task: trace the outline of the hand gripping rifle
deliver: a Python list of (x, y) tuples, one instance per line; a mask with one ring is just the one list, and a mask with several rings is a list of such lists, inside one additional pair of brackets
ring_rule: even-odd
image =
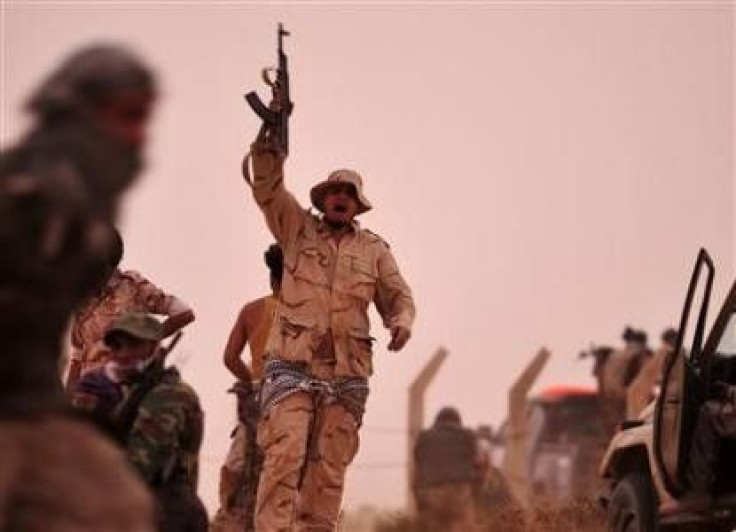
[(175, 347), (183, 335), (183, 331), (177, 331), (166, 346), (158, 348), (152, 357), (145, 364), (138, 382), (132, 386), (128, 396), (113, 410), (113, 423), (115, 435), (118, 442), (124, 445), (136, 419), (140, 405), (147, 394), (160, 382), (165, 370), (165, 359)]
[(283, 37), (291, 34), (284, 29), (283, 24), (279, 23), (277, 33), (278, 67), (275, 69), (276, 74), (275, 79), (271, 79), (269, 73), (275, 70), (272, 68), (263, 68), (262, 73), (262, 78), (267, 85), (271, 87), (272, 97), (269, 106), (264, 105), (255, 91), (251, 91), (245, 95), (245, 99), (253, 111), (262, 119), (263, 123), (258, 135), (258, 140), (269, 142), (272, 146), (285, 155), (288, 154), (288, 120), (293, 108), (293, 103), (290, 99), (289, 80), (287, 66), (287, 58), (283, 50)]

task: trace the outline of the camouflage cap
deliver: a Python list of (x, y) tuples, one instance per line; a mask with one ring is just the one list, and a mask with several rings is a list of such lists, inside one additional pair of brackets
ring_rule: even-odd
[(137, 312), (129, 312), (121, 315), (115, 319), (107, 329), (104, 336), (104, 343), (109, 346), (112, 338), (118, 333), (125, 333), (136, 338), (145, 340), (158, 341), (163, 338), (163, 331), (162, 324), (155, 318), (151, 315)]
[(355, 189), (358, 202), (358, 207), (357, 214), (361, 214), (371, 209), (372, 205), (365, 196), (363, 192), (363, 184), (362, 177), (357, 172), (347, 169), (340, 169), (332, 172), (327, 179), (319, 183), (312, 188), (310, 192), (310, 198), (314, 207), (324, 213), (324, 199), (330, 187), (336, 184), (345, 183), (353, 185)]

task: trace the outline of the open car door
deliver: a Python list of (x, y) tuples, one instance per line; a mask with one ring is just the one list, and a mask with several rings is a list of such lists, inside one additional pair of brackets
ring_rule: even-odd
[(734, 282), (720, 311), (714, 322), (707, 340), (698, 360), (696, 360), (696, 365), (701, 369), (703, 388), (703, 395), (706, 400), (712, 397), (711, 388), (714, 382), (719, 380), (730, 385), (736, 385), (736, 282)]
[(666, 488), (675, 498), (685, 491), (684, 473), (685, 455), (687, 450), (686, 439), (690, 433), (697, 414), (698, 401), (693, 396), (699, 393), (697, 365), (700, 359), (704, 340), (707, 314), (714, 275), (713, 262), (706, 250), (700, 249), (690, 281), (681, 317), (675, 349), (670, 357), (664, 362), (661, 390), (657, 400), (654, 421), (654, 454)]

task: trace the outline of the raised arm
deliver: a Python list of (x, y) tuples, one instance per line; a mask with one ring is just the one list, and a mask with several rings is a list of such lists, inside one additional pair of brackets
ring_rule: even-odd
[(162, 325), (164, 336), (168, 337), (191, 323), (195, 320), (195, 315), (193, 309), (175, 296), (170, 296), (170, 302), (167, 310), (164, 314), (168, 316), (165, 320)]
[(137, 297), (147, 312), (167, 316), (162, 325), (163, 329), (164, 337), (170, 336), (194, 321), (196, 318), (193, 309), (186, 303), (174, 295), (169, 294), (136, 272), (125, 272), (136, 279), (137, 287)]
[(284, 173), (283, 169), (284, 157), (266, 143), (256, 141), (251, 146), (251, 157), (254, 175), (252, 185), (253, 196), (264, 215), (269, 229), (279, 244), (284, 245), (292, 236), (296, 234), (307, 214), (291, 193), (287, 191), (284, 185)]

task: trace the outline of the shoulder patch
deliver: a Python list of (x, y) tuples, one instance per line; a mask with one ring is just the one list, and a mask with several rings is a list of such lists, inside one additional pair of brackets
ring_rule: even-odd
[(367, 239), (371, 242), (380, 242), (388, 248), (390, 248), (390, 246), (386, 240), (376, 233), (368, 229), (364, 228), (360, 230), (366, 235)]

